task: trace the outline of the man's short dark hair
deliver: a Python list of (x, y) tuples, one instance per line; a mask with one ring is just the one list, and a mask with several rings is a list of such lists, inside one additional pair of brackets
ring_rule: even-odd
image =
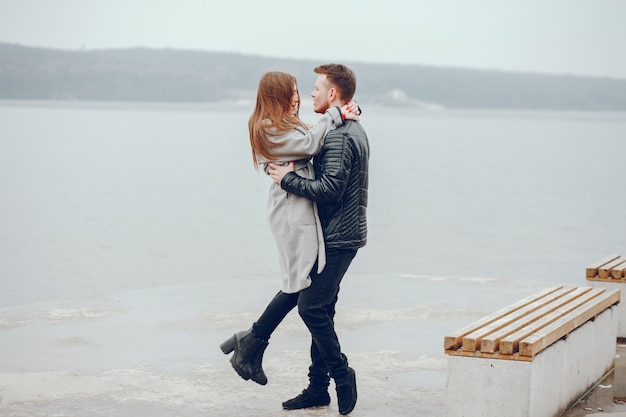
[(321, 74), (326, 75), (328, 80), (337, 90), (342, 101), (347, 102), (353, 99), (356, 88), (356, 77), (353, 71), (344, 65), (331, 63), (318, 66), (313, 71), (320, 76)]

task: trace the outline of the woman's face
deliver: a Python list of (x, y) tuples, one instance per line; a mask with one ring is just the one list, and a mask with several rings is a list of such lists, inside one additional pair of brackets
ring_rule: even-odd
[(300, 101), (297, 85), (294, 83), (293, 89), (293, 93), (291, 101), (291, 114), (296, 114), (297, 112)]

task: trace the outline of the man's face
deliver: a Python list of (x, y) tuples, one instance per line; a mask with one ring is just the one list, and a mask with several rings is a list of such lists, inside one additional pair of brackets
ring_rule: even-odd
[(325, 113), (330, 106), (330, 86), (325, 74), (319, 74), (314, 85), (314, 89), (311, 95), (313, 102), (313, 108), (316, 113)]

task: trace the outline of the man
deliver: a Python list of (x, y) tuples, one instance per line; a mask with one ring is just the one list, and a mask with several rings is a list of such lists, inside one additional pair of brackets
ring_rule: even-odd
[[(357, 399), (356, 376), (341, 348), (334, 326), (335, 309), (341, 281), (358, 250), (366, 244), (367, 227), (366, 218), (368, 179), (369, 142), (366, 133), (358, 122), (347, 120), (343, 125), (328, 133), (321, 151), (314, 159), (315, 180), (306, 179), (293, 172), (293, 163), (285, 167), (272, 164), (269, 172), (275, 182), (289, 193), (305, 197), (317, 203), (326, 246), (326, 268), (318, 275), (316, 266), (311, 273), (312, 286), (300, 292), (297, 303), (299, 313), (311, 334), (311, 364), (309, 370), (309, 386), (298, 396), (283, 403), (284, 409), (298, 409), (327, 405), (331, 402), (328, 390), (331, 376), (335, 381), (339, 412), (344, 415), (350, 413), (354, 409)], [(315, 113), (323, 113), (332, 106), (340, 107), (352, 99), (356, 88), (356, 79), (353, 71), (342, 64), (326, 64), (313, 69), (318, 75), (312, 95)]]

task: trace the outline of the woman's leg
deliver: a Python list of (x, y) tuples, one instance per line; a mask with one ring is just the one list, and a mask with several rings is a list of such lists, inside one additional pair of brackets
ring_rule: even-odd
[(219, 346), (225, 354), (235, 351), (230, 361), (236, 372), (245, 380), (251, 379), (256, 382), (264, 386), (267, 382), (267, 378), (262, 368), (262, 359), (270, 337), (273, 332), (292, 309), (296, 306), (298, 298), (298, 293), (290, 294), (286, 294), (281, 291), (275, 295), (259, 318), (253, 325), (250, 330), (238, 332)]
[(299, 293), (287, 294), (279, 291), (270, 302), (264, 311), (252, 327), (252, 331), (256, 337), (262, 340), (268, 341), (271, 335), (278, 326), (290, 311), (297, 305)]

